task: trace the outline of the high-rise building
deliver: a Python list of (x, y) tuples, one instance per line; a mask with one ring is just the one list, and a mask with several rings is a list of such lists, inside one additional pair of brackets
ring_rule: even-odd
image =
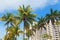
[[(52, 25), (51, 19), (48, 24), (46, 22), (45, 28), (46, 26), (46, 30), (43, 29), (41, 33), (41, 30), (36, 30), (36, 33), (34, 33), (34, 36), (31, 36), (31, 40), (60, 40), (60, 33), (59, 29), (60, 25), (55, 25), (57, 24)], [(49, 36), (50, 34), (50, 38), (43, 38), (42, 35), (45, 34), (46, 32)]]
[(52, 25), (51, 21), (50, 19), (49, 25), (48, 23), (46, 27), (47, 31), (46, 29), (47, 33), (48, 34), (52, 36), (52, 38), (47, 40), (59, 40), (59, 25), (54, 24), (56, 25)]

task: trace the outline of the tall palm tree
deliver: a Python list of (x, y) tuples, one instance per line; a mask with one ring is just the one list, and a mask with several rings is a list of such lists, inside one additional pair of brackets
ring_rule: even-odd
[[(7, 29), (8, 34), (5, 35), (4, 40), (8, 40), (8, 39), (12, 40), (15, 39), (13, 40), (17, 40), (17, 35), (18, 37), (20, 33), (23, 33), (23, 31), (21, 31), (21, 29), (17, 26), (18, 27), (12, 26), (11, 26), (8, 28)], [(12, 38), (13, 38), (13, 39), (12, 39)]]
[(46, 19), (47, 21), (51, 20), (52, 22), (53, 25), (54, 23), (54, 21), (59, 19), (60, 13), (59, 15), (58, 10), (56, 10), (50, 9), (50, 14), (46, 14)]
[[(17, 27), (19, 23), (20, 20), (16, 19), (16, 15), (15, 17), (12, 13), (7, 13), (7, 14), (2, 16), (0, 19), (1, 21), (5, 21), (6, 23), (4, 24), (8, 26), (6, 27), (9, 28), (9, 29), (8, 31), (7, 29), (6, 36), (7, 38), (7, 35), (12, 34), (13, 34), (13, 32), (12, 31), (14, 30), (9, 31), (11, 30), (10, 29), (13, 29), (14, 28), (10, 26), (14, 26), (15, 28), (15, 33), (14, 35), (16, 35), (16, 33), (19, 34), (19, 33), (16, 32), (18, 29), (18, 27)], [(11, 34), (7, 32), (12, 32)], [(22, 32), (21, 30), (20, 32)], [(6, 38), (6, 40), (7, 40), (7, 39)]]
[[(44, 26), (46, 22), (45, 18), (41, 18), (43, 17), (39, 18), (37, 19), (39, 19), (38, 24), (38, 29), (41, 29), (41, 34), (42, 34), (43, 27), (46, 31), (46, 27)], [(41, 36), (42, 38), (42, 35), (40, 35)], [(41, 40), (42, 40), (42, 39), (41, 38)]]
[[(36, 20), (34, 19), (36, 16), (36, 14), (31, 14), (32, 10), (31, 10), (30, 6), (25, 7), (23, 4), (23, 7), (19, 6), (18, 10), (19, 14), (18, 12), (18, 18), (20, 18), (20, 22), (22, 22), (23, 20), (24, 24), (24, 28), (23, 29), (24, 31), (29, 29), (29, 24), (30, 24), (34, 23), (32, 22)], [(24, 36), (23, 35), (23, 37), (24, 37)]]
[[(15, 16), (11, 13), (6, 13), (8, 14), (4, 15), (0, 18), (2, 20), (0, 21), (5, 21), (5, 25), (7, 25), (7, 28), (11, 26), (12, 25), (13, 25), (14, 20), (15, 22), (15, 18), (12, 18)], [(8, 33), (9, 32), (6, 32), (6, 36)]]

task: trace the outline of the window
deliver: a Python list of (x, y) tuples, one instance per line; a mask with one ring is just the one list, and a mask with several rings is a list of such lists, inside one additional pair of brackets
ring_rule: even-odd
[(58, 40), (57, 38), (56, 40)]
[(57, 36), (56, 38), (58, 38)]

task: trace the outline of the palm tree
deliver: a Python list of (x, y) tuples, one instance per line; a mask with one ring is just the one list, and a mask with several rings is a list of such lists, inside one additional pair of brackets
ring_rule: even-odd
[[(34, 23), (32, 22), (36, 20), (34, 19), (36, 16), (36, 14), (31, 14), (32, 10), (31, 10), (30, 6), (25, 7), (23, 4), (23, 7), (19, 6), (18, 10), (19, 14), (18, 12), (18, 17), (20, 20), (21, 23), (23, 20), (24, 24), (24, 29), (23, 27), (24, 32), (26, 32), (24, 31), (29, 29), (29, 24), (30, 24)], [(24, 35), (23, 36), (24, 38)]]
[(28, 38), (28, 40), (29, 40), (29, 36), (30, 38), (33, 34), (34, 36), (33, 31), (34, 30), (30, 29), (28, 31), (27, 29), (26, 35)]
[[(17, 35), (18, 37), (20, 33), (23, 33), (23, 31), (21, 31), (21, 29), (17, 26), (18, 27), (12, 26), (11, 26), (8, 28), (7, 29), (8, 34), (6, 34), (4, 40), (6, 40), (10, 39), (11, 40), (15, 39), (16, 40), (17, 39)], [(12, 39), (12, 38), (13, 38), (14, 39)]]
[[(5, 25), (7, 25), (7, 29), (9, 26), (10, 23), (12, 26), (12, 21), (14, 21), (13, 18), (14, 20), (13, 16), (15, 16), (11, 13), (6, 13), (8, 14), (4, 15), (0, 18), (2, 20), (0, 21), (5, 21), (6, 22)], [(6, 34), (7, 36), (7, 31)]]
[(1, 19), (3, 19), (1, 20), (6, 22), (5, 25), (11, 24), (12, 26), (12, 23), (14, 20), (13, 21), (14, 17), (13, 19), (14, 15), (12, 13), (8, 13), (5, 15), (3, 15)]
[[(46, 31), (46, 27), (44, 26), (46, 22), (45, 18), (41, 18), (43, 17), (39, 18), (37, 19), (39, 19), (38, 24), (38, 29), (41, 29), (41, 34), (42, 34), (43, 27)], [(42, 38), (42, 35), (40, 35), (41, 36)], [(41, 38), (41, 40), (42, 40), (42, 39)]]
[[(7, 30), (6, 35), (7, 38), (7, 35), (12, 34), (15, 32), (15, 34), (13, 35), (16, 35), (16, 33), (18, 34), (23, 31), (19, 31), (19, 33), (16, 32), (18, 29), (18, 27), (17, 27), (19, 23), (20, 20), (16, 19), (17, 16), (15, 16), (11, 13), (6, 13), (8, 14), (4, 15), (0, 18), (1, 21), (5, 21), (6, 23), (4, 24), (8, 26), (6, 27), (9, 28), (9, 30)], [(14, 32), (11, 31), (14, 31), (12, 30), (10, 31), (11, 28), (12, 29), (14, 28), (10, 26), (14, 26), (15, 27), (15, 31)], [(12, 32), (12, 33), (9, 33), (7, 32)], [(7, 40), (7, 39), (6, 38), (6, 40)]]
[(46, 24), (46, 19), (41, 17), (42, 18), (38, 18), (39, 22), (38, 20), (38, 28), (40, 29), (41, 27), (41, 31), (43, 27), (46, 31), (46, 29), (44, 25)]
[(55, 10), (55, 11), (52, 9), (50, 9), (50, 14), (46, 14), (46, 19), (47, 21), (51, 20), (53, 25), (54, 25), (54, 21), (59, 19), (60, 13), (59, 15), (58, 10)]
[(19, 33), (23, 33), (19, 27), (19, 26), (16, 27), (12, 26), (8, 28), (7, 27), (7, 31), (12, 34), (17, 36), (18, 35), (19, 37)]

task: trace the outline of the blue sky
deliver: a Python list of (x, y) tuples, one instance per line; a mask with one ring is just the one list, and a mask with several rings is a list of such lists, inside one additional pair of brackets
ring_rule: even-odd
[[(44, 16), (43, 17), (47, 14), (45, 13), (50, 13), (50, 8), (53, 8), (53, 10), (57, 10), (55, 9), (60, 10), (60, 0), (0, 0), (0, 17), (4, 14), (8, 13), (6, 12), (11, 12), (16, 13), (17, 12), (17, 8), (18, 8), (20, 4), (22, 7), (23, 3), (25, 6), (30, 5), (33, 10), (33, 12), (37, 14), (37, 18), (38, 17)], [(4, 36), (5, 32), (5, 28), (6, 28), (4, 24), (5, 23), (0, 21), (0, 38), (2, 38)], [(18, 38), (18, 40), (23, 40), (20, 38), (22, 37)]]

